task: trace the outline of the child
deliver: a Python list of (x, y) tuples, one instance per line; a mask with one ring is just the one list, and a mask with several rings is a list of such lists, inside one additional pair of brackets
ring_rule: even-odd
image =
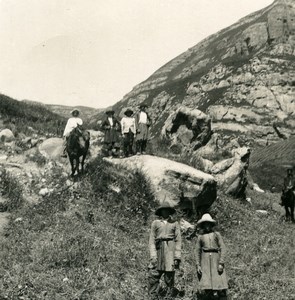
[(159, 218), (152, 222), (149, 243), (150, 255), (151, 261), (150, 261), (148, 278), (149, 282), (149, 291), (150, 299), (154, 300), (158, 299), (160, 278), (164, 275), (164, 280), (168, 288), (165, 300), (166, 299), (171, 299), (173, 293), (175, 274), (175, 270), (179, 268), (181, 257), (181, 236), (179, 224), (171, 218), (171, 215), (175, 213), (175, 209), (167, 204), (164, 204), (158, 208), (155, 213)]
[(203, 233), (198, 236), (196, 247), (197, 256), (196, 258), (197, 268), (197, 272), (199, 280), (199, 289), (202, 290), (205, 295), (206, 299), (211, 299), (212, 295), (214, 299), (227, 299), (226, 292), (228, 285), (224, 267), (225, 247), (220, 233), (213, 230), (213, 228), (216, 223), (208, 213), (207, 213), (202, 216), (202, 218), (197, 222), (197, 226), (199, 226)]

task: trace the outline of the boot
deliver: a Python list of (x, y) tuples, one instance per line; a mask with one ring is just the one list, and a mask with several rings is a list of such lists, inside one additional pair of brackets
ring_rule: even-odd
[(141, 154), (141, 145), (142, 141), (140, 140), (141, 141), (136, 141), (136, 154), (139, 155)]

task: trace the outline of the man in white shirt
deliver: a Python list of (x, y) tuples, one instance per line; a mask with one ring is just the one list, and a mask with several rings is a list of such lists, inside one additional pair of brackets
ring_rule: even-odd
[(136, 133), (136, 128), (135, 119), (133, 116), (132, 118), (133, 112), (131, 109), (127, 109), (124, 113), (126, 117), (121, 118), (121, 126), (122, 134), (124, 138), (123, 146), (124, 156), (127, 157), (132, 155), (133, 153), (132, 147), (133, 147), (134, 136)]
[(74, 128), (75, 128), (80, 125), (80, 127), (83, 123), (82, 119), (78, 117), (80, 113), (78, 109), (75, 109), (71, 112), (72, 116), (72, 117), (68, 119), (63, 135), (64, 142), (63, 145), (63, 152), (62, 157), (67, 157), (66, 151), (66, 147), (67, 139)]
[(145, 154), (146, 150), (147, 142), (149, 138), (149, 127), (151, 122), (149, 117), (146, 111), (147, 105), (145, 104), (141, 104), (139, 108), (140, 108), (140, 110), (135, 119), (136, 121), (136, 133), (137, 131), (136, 138), (136, 150), (137, 154)]

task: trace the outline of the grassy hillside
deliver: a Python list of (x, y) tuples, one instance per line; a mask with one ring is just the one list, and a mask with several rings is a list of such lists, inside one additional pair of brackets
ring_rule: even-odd
[(66, 120), (62, 117), (54, 113), (49, 110), (43, 105), (28, 102), (18, 101), (7, 96), (0, 94), (0, 118), (4, 123), (3, 127), (10, 128), (15, 132), (32, 133), (32, 132), (28, 127), (32, 128), (42, 135), (48, 133), (61, 135), (65, 125)]
[[(155, 204), (149, 188), (149, 184), (140, 173), (133, 174), (121, 168), (111, 166), (99, 159), (93, 162), (84, 178), (69, 188), (66, 184), (67, 178), (62, 175), (62, 170), (56, 167), (54, 174), (48, 181), (57, 190), (37, 204), (32, 205), (24, 204), (18, 208), (12, 209), (11, 221), (1, 240), (0, 291), (0, 299), (53, 299), (66, 300), (70, 299), (125, 300), (147, 300), (147, 276), (148, 254), (147, 244), (150, 224), (153, 218)], [(272, 211), (266, 216), (257, 214), (256, 209), (269, 209), (272, 202), (277, 200), (277, 195), (259, 194), (251, 193), (252, 205), (220, 195), (220, 199), (212, 208), (212, 214), (219, 222), (218, 228), (224, 237), (228, 249), (226, 263), (232, 299), (268, 299), (272, 300), (295, 299), (294, 275), (295, 267), (290, 258), (295, 256), (294, 239), (289, 238), (293, 235), (294, 226), (286, 223), (279, 223), (280, 216)], [(186, 293), (183, 300), (193, 299), (192, 295), (196, 282), (194, 247), (195, 240), (183, 240), (183, 272), (177, 272), (176, 286), (185, 286)], [(6, 181), (6, 187), (11, 180), (2, 172), (1, 179)], [(3, 196), (10, 197), (12, 202), (15, 196), (6, 191)]]
[(65, 118), (69, 118), (71, 116), (71, 112), (73, 109), (77, 109), (80, 111), (80, 115), (82, 119), (86, 122), (89, 122), (91, 118), (97, 114), (100, 110), (101, 109), (96, 109), (91, 107), (81, 106), (71, 106), (59, 105), (49, 104), (51, 105), (46, 105), (47, 108), (53, 112)]
[(283, 140), (277, 143), (259, 149), (255, 149), (251, 155), (250, 160), (250, 171), (253, 178), (255, 182), (259, 184), (261, 188), (270, 190), (271, 187), (274, 186), (278, 192), (282, 189), (283, 179), (286, 175), (286, 166), (291, 165), (295, 166), (295, 137), (292, 137), (287, 140)]

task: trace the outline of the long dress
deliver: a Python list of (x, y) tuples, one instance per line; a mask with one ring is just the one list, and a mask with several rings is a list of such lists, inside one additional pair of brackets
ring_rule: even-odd
[(202, 271), (202, 275), (199, 282), (199, 289), (204, 290), (227, 290), (228, 286), (226, 274), (224, 269), (222, 275), (218, 274), (218, 264), (224, 265), (225, 250), (225, 246), (221, 236), (219, 232), (212, 232), (204, 234), (198, 236), (196, 247), (196, 251), (197, 253), (196, 258), (197, 262), (197, 266), (201, 266)]
[(150, 254), (151, 258), (157, 258), (158, 265), (157, 266), (157, 270), (163, 271), (170, 272), (174, 271), (174, 259), (181, 259), (181, 237), (180, 228), (178, 222), (171, 222), (164, 220), (156, 220), (152, 223), (149, 242)]

